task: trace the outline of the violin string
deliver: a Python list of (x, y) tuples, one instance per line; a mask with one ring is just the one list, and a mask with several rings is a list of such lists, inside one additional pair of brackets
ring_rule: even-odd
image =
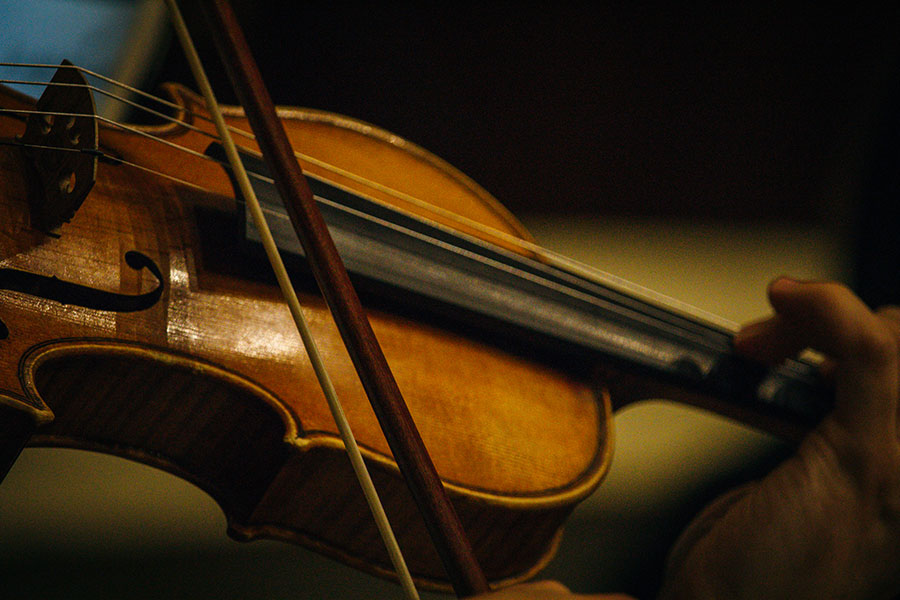
[[(496, 247), (485, 248), (478, 237), (465, 236), (465, 241), (496, 253), (504, 254), (511, 262), (500, 262), (464, 249), (460, 245), (449, 244), (432, 236), (418, 232), (389, 221), (375, 217), (324, 197), (316, 196), (317, 200), (335, 209), (380, 226), (389, 228), (408, 237), (412, 237), (431, 245), (503, 271), (520, 279), (532, 282), (547, 289), (551, 289), (571, 299), (587, 303), (595, 307), (609, 310), (609, 304), (598, 291), (589, 294), (573, 286), (580, 282), (575, 281), (568, 285), (549, 279), (548, 275), (554, 275), (558, 278), (566, 273), (556, 271), (543, 276), (516, 267), (513, 261), (525, 260), (520, 255), (503, 252), (502, 248)], [(211, 190), (172, 175), (161, 172), (148, 167), (113, 157), (111, 159), (121, 163), (193, 188), (211, 194)], [(17, 142), (0, 141), (4, 145), (13, 145), (43, 149), (76, 152), (82, 151), (74, 148), (62, 148)], [(464, 235), (459, 232), (450, 230), (438, 223), (428, 221), (417, 216), (422, 222), (456, 236)], [(248, 171), (248, 175), (268, 184), (275, 184), (272, 178)], [(539, 269), (543, 264), (537, 261), (531, 265)], [(271, 209), (263, 209), (271, 214)]]
[(56, 111), (40, 111), (25, 109), (8, 109), (0, 108), (0, 113), (14, 113), (19, 114), (32, 115), (92, 118), (117, 128), (168, 146), (201, 159), (208, 159), (216, 162), (220, 162), (213, 158), (200, 152), (149, 133), (138, 128), (121, 123), (103, 116), (83, 113), (76, 113)]
[[(65, 65), (65, 68), (75, 69), (84, 75), (96, 78), (115, 87), (121, 88), (138, 95), (155, 101), (165, 105), (173, 109), (180, 110), (183, 108), (175, 103), (155, 96), (154, 95), (122, 82), (108, 77), (81, 66), (75, 65)], [(37, 63), (0, 62), (0, 67), (30, 68), (37, 69), (51, 69), (56, 70), (62, 67), (60, 65)], [(56, 82), (43, 82), (42, 85), (48, 85)], [(84, 85), (82, 84), (73, 84), (76, 85)]]
[[(299, 157), (354, 181), (369, 186), (393, 197), (407, 202), (453, 222), (501, 240), (525, 252), (529, 252), (544, 259), (547, 263), (564, 271), (568, 271), (596, 284), (611, 288), (643, 299), (664, 308), (727, 330), (737, 331), (737, 324), (684, 302), (628, 281), (624, 279), (577, 261), (532, 242), (461, 215), (408, 194), (299, 153), (294, 153)], [(499, 247), (485, 239), (473, 238), (475, 243), (483, 245), (490, 250), (495, 250)], [(393, 210), (399, 210), (389, 204), (367, 196), (368, 199)], [(436, 221), (428, 219), (430, 225), (440, 225)]]
[[(39, 86), (67, 87), (82, 88), (105, 96), (109, 98), (150, 114), (158, 118), (186, 128), (200, 134), (218, 140), (217, 136), (198, 127), (188, 122), (136, 102), (128, 98), (89, 84), (58, 82), (46, 82), (31, 80), (0, 79), (0, 84), (19, 84)], [(193, 116), (201, 116), (184, 108), (184, 112), (190, 113)]]
[[(294, 152), (297, 157), (319, 167), (397, 198), (441, 216), (498, 238), (527, 250), (538, 253), (548, 251), (535, 244), (528, 246), (529, 242), (518, 237), (466, 218), (453, 212), (390, 187), (299, 152)], [(212, 122), (208, 116), (191, 110), (186, 107), (82, 67), (73, 65), (82, 74), (97, 78), (111, 85), (121, 88), (199, 119)], [(89, 89), (101, 92), (109, 97), (126, 103), (135, 108), (148, 112), (171, 122), (191, 129), (218, 141), (214, 134), (202, 130), (184, 121), (157, 111), (116, 94), (88, 85)], [(54, 85), (72, 87), (85, 87), (85, 84), (7, 80), (0, 80), (0, 83), (25, 83), (33, 85)], [(51, 69), (58, 69), (59, 65), (31, 63), (8, 63), (0, 62), (0, 66), (12, 66)], [(229, 126), (230, 131), (255, 140), (255, 135), (237, 127)], [(253, 152), (259, 157), (259, 153)]]
[[(75, 65), (66, 67), (75, 69), (84, 75), (96, 78), (108, 84), (165, 106), (179, 113), (183, 113), (197, 119), (212, 123), (213, 121), (208, 115), (194, 111), (188, 107), (95, 72), (89, 69)], [(137, 109), (150, 112), (168, 121), (185, 126), (190, 126), (187, 122), (181, 121), (174, 117), (157, 112), (139, 103), (133, 102), (121, 95), (106, 91), (101, 91), (106, 95), (115, 100), (125, 102)], [(32, 63), (20, 63), (0, 62), (0, 67), (16, 67), (50, 69), (59, 69), (60, 65)], [(91, 85), (66, 83), (52, 82), (34, 82), (33, 85), (87, 87), (94, 90), (102, 89)], [(251, 140), (255, 140), (255, 135), (251, 132), (229, 125), (228, 130)], [(217, 139), (215, 135), (203, 131), (203, 133)], [(21, 83), (29, 83), (27, 80)]]
[[(183, 106), (120, 81), (108, 77), (78, 65), (61, 65), (34, 63), (22, 63), (0, 62), (0, 67), (30, 68), (39, 69), (50, 69), (57, 70), (61, 68), (73, 69), (86, 76), (95, 78), (110, 85), (161, 104), (177, 111), (185, 110)], [(49, 81), (34, 81), (31, 85), (84, 87), (86, 84), (74, 83), (65, 83)], [(213, 121), (206, 115), (196, 115), (202, 117), (211, 122)], [(121, 96), (114, 95), (113, 96), (121, 100)], [(29, 84), (28, 80), (22, 83)]]
[[(168, 146), (178, 151), (182, 151), (199, 159), (213, 162), (223, 167), (230, 167), (227, 161), (223, 161), (208, 155), (134, 127), (98, 115), (83, 113), (75, 113), (59, 111), (39, 111), (27, 109), (14, 109), (0, 108), (0, 114), (48, 115), (53, 116), (84, 118), (93, 118), (120, 129)], [(19, 145), (50, 150), (89, 152), (116, 162), (132, 166), (205, 191), (212, 191), (172, 175), (166, 174), (160, 171), (99, 151), (82, 149), (45, 146), (33, 143), (29, 144), (19, 143)], [(271, 179), (257, 173), (249, 172), (250, 176), (271, 183)], [(218, 137), (212, 136), (218, 141)]]
[[(608, 313), (621, 312), (624, 307), (617, 305), (615, 301), (604, 298), (601, 294), (580, 289), (572, 285), (550, 279), (548, 275), (560, 275), (556, 273), (544, 275), (526, 270), (526, 266), (538, 267), (542, 266), (540, 262), (527, 263), (525, 258), (513, 253), (506, 254), (506, 259), (513, 258), (516, 262), (505, 262), (468, 250), (459, 244), (452, 244), (427, 234), (322, 197), (316, 196), (317, 200), (331, 207), (369, 222), (395, 231), (407, 237), (416, 239), (434, 247), (450, 252), (479, 264), (513, 276), (522, 281), (533, 283), (547, 290), (552, 290), (578, 302), (585, 303)], [(658, 323), (653, 317), (631, 310), (630, 318), (652, 326)], [(721, 350), (712, 341), (712, 350)], [(468, 237), (466, 241), (471, 242), (478, 241), (473, 237)], [(696, 339), (696, 333), (692, 338)]]
[[(116, 163), (128, 166), (148, 173), (155, 176), (164, 178), (205, 193), (214, 193), (213, 191), (195, 183), (155, 169), (117, 157), (108, 154), (98, 150), (96, 151), (87, 149), (71, 148), (64, 148), (56, 146), (50, 146), (33, 143), (27, 143), (19, 141), (0, 140), (0, 145), (11, 146), (52, 151), (87, 153), (95, 156), (104, 158)], [(257, 176), (265, 179), (263, 176)]]
[(256, 226), (264, 242), (264, 246), (293, 317), (343, 440), (352, 465), (402, 586), (410, 600), (418, 600), (419, 596), (387, 517), (332, 383), (311, 333), (288, 275), (235, 145), (228, 131), (223, 117), (179, 9), (174, 0), (166, 0), (176, 31), (223, 143), (242, 192), (251, 211)]
[[(517, 248), (524, 253), (532, 253), (550, 265), (578, 276), (585, 280), (644, 300), (659, 307), (731, 332), (737, 331), (739, 325), (709, 312), (570, 258), (512, 234), (490, 226), (388, 186), (361, 176), (301, 152), (295, 152), (295, 156), (322, 169), (378, 191), (390, 197), (396, 198), (449, 221), (476, 231)], [(88, 75), (98, 78), (108, 83), (131, 91), (202, 120), (211, 121), (209, 117), (81, 67), (74, 67)], [(224, 162), (140, 130), (106, 119), (101, 119), (110, 124), (185, 151), (195, 156), (227, 166)], [(216, 140), (217, 136), (184, 121), (130, 101), (115, 94), (107, 93), (109, 97), (128, 103), (134, 107), (144, 110)], [(229, 126), (228, 130), (254, 140), (255, 135), (237, 127)], [(476, 238), (477, 242), (492, 250), (497, 245), (489, 240)], [(366, 196), (370, 200), (392, 210), (399, 210), (391, 204)], [(49, 68), (60, 68), (56, 65), (22, 64), (17, 66)], [(244, 152), (261, 158), (261, 153), (252, 149), (242, 148)], [(64, 84), (70, 86), (82, 86), (85, 84)], [(322, 178), (330, 183), (337, 185), (333, 180)], [(13, 64), (0, 62), (0, 67)], [(432, 218), (429, 224), (437, 224)], [(180, 181), (176, 176), (169, 178)], [(0, 112), (10, 112), (1, 108)]]
[[(545, 259), (560, 257), (564, 268), (560, 268), (559, 264), (549, 264), (560, 269), (557, 275), (572, 272), (588, 282), (615, 288), (609, 285), (609, 279), (599, 282), (590, 277), (586, 277), (577, 270), (579, 264), (534, 245), (535, 249), (543, 251), (536, 254)], [(128, 126), (105, 119), (101, 119), (111, 124), (147, 137), (155, 141), (159, 141), (177, 149), (183, 150), (199, 158), (212, 161), (223, 166), (229, 166), (226, 162), (215, 159), (207, 155), (154, 136)], [(163, 173), (157, 170), (122, 159), (111, 158), (122, 163), (169, 179), (194, 188), (206, 191), (204, 188), (176, 176)], [(683, 315), (694, 319), (698, 318), (696, 309), (686, 310), (678, 310), (677, 301), (665, 297), (661, 302), (658, 298), (656, 304), (672, 312), (679, 312)], [(704, 320), (727, 331), (736, 331), (737, 325), (710, 315)], [(503, 249), (480, 238), (470, 237), (468, 241), (479, 246), (488, 251), (496, 252)], [(413, 215), (430, 226), (447, 229), (439, 223), (417, 215)], [(273, 183), (272, 179), (256, 173), (248, 172), (250, 176), (267, 183)], [(0, 112), (18, 112), (31, 114), (40, 113), (40, 111), (36, 111), (5, 109), (0, 109)], [(62, 116), (92, 116), (73, 113), (51, 112), (46, 112), (43, 114), (52, 114)], [(558, 285), (545, 279), (543, 284), (547, 287), (554, 287)], [(623, 289), (631, 285), (626, 280), (621, 280)], [(52, 147), (33, 145), (45, 149), (53, 149)], [(461, 235), (459, 231), (447, 232), (456, 235)], [(581, 296), (580, 291), (568, 296)], [(381, 205), (394, 209), (389, 205), (381, 202)], [(610, 279), (615, 277), (611, 275), (606, 274)], [(371, 198), (366, 198), (372, 201), (376, 201)]]
[[(573, 287), (562, 287), (557, 283), (546, 278), (536, 279), (530, 274), (520, 271), (510, 273), (524, 279), (529, 279), (549, 289), (554, 289), (574, 299), (587, 300), (595, 306), (605, 306), (605, 302), (602, 298), (602, 291), (596, 289), (593, 297), (586, 298), (584, 293)], [(178, 177), (129, 161), (115, 157), (111, 157), (99, 151), (90, 151), (110, 158), (110, 159), (174, 181), (206, 192), (210, 190)], [(503, 248), (476, 237), (465, 236), (468, 243), (479, 246), (485, 251), (504, 254), (511, 260), (523, 260), (523, 256), (516, 254), (508, 255)], [(464, 236), (462, 232), (451, 230), (439, 223), (418, 215), (411, 216), (429, 226), (440, 229), (451, 235)], [(226, 167), (230, 166), (225, 162), (187, 148), (182, 147), (160, 139), (170, 145), (191, 153), (199, 158), (206, 159)], [(76, 149), (60, 148), (16, 142), (16, 145), (27, 146), (49, 150), (80, 151)], [(248, 170), (248, 175), (267, 184), (275, 183), (270, 177)], [(349, 208), (332, 202), (322, 197), (317, 197), (318, 200), (329, 204), (342, 211), (349, 212)], [(565, 278), (572, 269), (561, 269), (556, 265), (548, 265), (557, 268), (553, 275)], [(730, 323), (722, 324), (720, 319), (718, 323), (712, 323), (723, 329), (734, 331), (737, 326)], [(589, 278), (582, 277), (582, 282), (573, 281), (574, 285), (588, 283), (593, 283), (607, 287), (604, 282), (594, 282)], [(489, 260), (478, 254), (466, 253), (468, 258), (485, 262)], [(384, 224), (369, 216), (361, 213), (357, 216), (379, 224)], [(443, 247), (446, 243), (430, 238), (430, 244)], [(55, 113), (51, 114), (66, 116), (91, 116), (71, 113)], [(673, 311), (672, 303), (661, 305), (664, 309)], [(545, 265), (538, 261), (534, 266), (539, 268)], [(412, 234), (411, 230), (405, 229), (400, 233)], [(390, 205), (382, 203), (379, 205), (394, 209)], [(691, 318), (697, 318), (692, 314), (686, 314)], [(36, 111), (12, 111), (16, 112), (38, 112)], [(377, 201), (369, 197), (365, 198), (371, 201)], [(545, 259), (548, 253), (541, 253)], [(0, 108), (0, 113), (6, 110)], [(336, 182), (329, 182), (336, 186)], [(581, 275), (575, 272), (576, 277)], [(148, 137), (156, 139), (153, 135)]]
[[(465, 250), (459, 245), (451, 245), (438, 239), (354, 209), (320, 196), (316, 196), (317, 200), (336, 209), (377, 225), (390, 228), (406, 236), (416, 238), (432, 246), (453, 252), (464, 257), (504, 271), (522, 280), (530, 281), (547, 289), (552, 289), (572, 299), (586, 302), (598, 308), (608, 309), (608, 304), (597, 290), (592, 294), (588, 294), (574, 287), (579, 281), (571, 281), (572, 285), (565, 285), (552, 280), (547, 277), (528, 272), (514, 266), (514, 260), (523, 261), (522, 256), (505, 252), (500, 247), (487, 245), (477, 237), (465, 236), (465, 241), (486, 250), (504, 255), (510, 262), (505, 263), (497, 262), (482, 255)], [(114, 157), (109, 158), (115, 161), (205, 192), (212, 191), (186, 180), (142, 165)], [(18, 142), (5, 142), (8, 144), (50, 150), (77, 152), (82, 150), (70, 148), (63, 148)], [(419, 216), (413, 216), (422, 222), (452, 235), (463, 236), (460, 232), (451, 230), (438, 223), (429, 221)], [(268, 176), (248, 171), (249, 176), (268, 184), (274, 184), (274, 180)], [(558, 278), (567, 272), (554, 271), (548, 275), (554, 275)], [(538, 268), (543, 267), (542, 263), (538, 262), (531, 265)]]

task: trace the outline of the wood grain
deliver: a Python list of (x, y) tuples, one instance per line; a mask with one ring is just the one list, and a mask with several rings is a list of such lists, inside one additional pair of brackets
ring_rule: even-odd
[[(10, 332), (0, 343), (0, 402), (9, 407), (12, 399), (56, 420), (38, 429), (30, 444), (90, 448), (154, 465), (193, 482), (211, 494), (227, 514), (230, 532), (241, 539), (266, 537), (298, 542), (382, 574), (387, 560), (365, 512), (333, 424), (274, 282), (257, 258), (241, 250), (230, 187), (221, 167), (142, 137), (101, 127), (101, 147), (109, 154), (196, 182), (203, 189), (181, 185), (125, 165), (100, 161), (97, 184), (57, 239), (30, 228), (25, 181), (17, 149), (0, 146), (0, 266), (63, 279), (101, 290), (131, 295), (147, 292), (159, 284), (152, 275), (126, 265), (124, 254), (135, 249), (150, 258), (162, 271), (165, 287), (157, 305), (132, 313), (93, 310), (0, 289), (0, 316)], [(408, 307), (385, 300), (368, 309), (371, 324), (466, 530), (491, 582), (511, 582), (533, 575), (552, 555), (566, 514), (598, 485), (610, 462), (609, 402), (584, 378), (533, 360), (501, 339), (458, 331), (438, 321), (421, 322)], [(517, 235), (522, 228), (493, 201), (472, 201), (488, 194), (432, 156), (384, 132), (341, 117), (299, 110), (282, 112), (294, 144), (305, 154), (329, 153), (358, 160), (367, 144), (388, 166), (385, 177), (408, 194), (422, 196)], [(299, 268), (300, 298), (367, 459), (393, 516), (399, 517), (401, 547), (412, 548), (414, 577), (433, 586), (446, 585), (434, 554), (420, 548), (424, 532), (330, 315)], [(202, 152), (210, 139), (172, 124), (145, 129)], [(21, 120), (0, 118), (0, 136), (11, 137), (22, 130)], [(196, 108), (196, 98), (179, 88), (170, 88), (179, 101)], [(232, 125), (246, 125), (232, 108)]]

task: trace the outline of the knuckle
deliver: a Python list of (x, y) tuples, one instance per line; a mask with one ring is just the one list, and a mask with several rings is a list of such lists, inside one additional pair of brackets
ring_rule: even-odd
[(856, 296), (849, 287), (839, 282), (826, 282), (821, 284), (819, 291), (819, 295), (822, 302), (830, 309), (842, 309), (856, 302)]
[[(840, 283), (830, 282), (821, 284), (816, 292), (821, 314), (841, 315), (838, 321), (843, 323), (843, 330), (840, 334), (849, 351), (863, 360), (882, 365), (890, 363), (896, 364), (898, 360), (898, 344), (900, 344), (900, 308), (890, 307), (876, 314), (869, 310), (848, 287)], [(896, 318), (896, 321), (887, 320)]]
[(900, 307), (894, 306), (885, 306), (877, 310), (876, 313), (879, 319), (900, 344)]
[(847, 312), (848, 307), (852, 305), (855, 300), (853, 292), (843, 284), (836, 282), (822, 282), (811, 285), (808, 289), (809, 296), (813, 307), (820, 317), (828, 315), (843, 314)]
[(895, 323), (900, 324), (900, 306), (892, 305), (886, 305), (877, 309), (876, 313), (884, 320)]

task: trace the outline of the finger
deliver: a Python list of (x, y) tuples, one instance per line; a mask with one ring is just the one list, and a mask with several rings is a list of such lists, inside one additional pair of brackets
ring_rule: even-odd
[[(797, 324), (794, 319), (785, 317), (777, 313), (765, 319), (745, 325), (734, 337), (733, 344), (736, 351), (748, 357), (770, 364), (780, 363), (789, 358), (795, 358), (800, 352), (808, 347), (804, 337), (797, 330)], [(770, 282), (769, 293), (771, 299), (771, 287), (780, 285), (780, 280), (795, 281), (791, 278), (781, 277)]]
[(900, 307), (896, 306), (886, 306), (879, 308), (876, 312), (876, 314), (894, 336), (896, 340), (900, 343)]
[(879, 316), (885, 319), (890, 320), (896, 323), (899, 328), (900, 326), (900, 306), (891, 305), (887, 305), (878, 309), (876, 312)]
[(822, 352), (834, 360), (836, 397), (835, 416), (841, 423), (858, 433), (895, 432), (898, 382), (898, 340), (881, 319), (874, 314), (846, 287), (832, 283), (802, 283), (783, 278), (773, 282), (769, 290), (769, 298), (777, 314), (795, 328), (798, 343)]
[(797, 336), (796, 344), (810, 347), (823, 352), (839, 360), (852, 360), (858, 358), (867, 361), (874, 357), (867, 356), (877, 350), (873, 342), (883, 328), (872, 312), (847, 288), (841, 284), (825, 282), (801, 282), (786, 278), (778, 278), (769, 287), (769, 299), (778, 317), (787, 323)]
[(795, 357), (806, 346), (802, 346), (792, 324), (779, 315), (775, 315), (764, 320), (746, 325), (736, 334), (733, 340), (733, 346), (736, 352), (750, 358), (769, 364), (778, 364), (791, 357)]
[[(876, 312), (877, 316), (884, 324), (891, 333), (897, 342), (899, 349), (900, 347), (900, 307), (896, 306), (886, 306), (879, 308)], [(900, 397), (900, 388), (898, 388), (898, 397)]]
[[(766, 320), (745, 325), (735, 336), (733, 340), (733, 347), (737, 353), (749, 358), (771, 365), (778, 365), (790, 358), (796, 358), (808, 347), (801, 341), (802, 337), (797, 334), (796, 327), (791, 326), (781, 317), (776, 315)], [(834, 378), (835, 361), (827, 357), (820, 357), (821, 362), (817, 363), (818, 371), (823, 380), (833, 385)]]

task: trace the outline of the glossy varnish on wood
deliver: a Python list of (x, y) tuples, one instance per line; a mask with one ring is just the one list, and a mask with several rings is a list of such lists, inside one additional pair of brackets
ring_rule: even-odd
[[(151, 273), (130, 268), (123, 257), (131, 250), (147, 255), (161, 270), (165, 287), (159, 303), (138, 312), (105, 311), (64, 304), (24, 293), (0, 290), (0, 317), (10, 332), (0, 343), (0, 400), (5, 412), (29, 415), (38, 428), (29, 443), (95, 449), (158, 466), (196, 483), (217, 499), (228, 517), (230, 533), (239, 538), (267, 537), (299, 542), (379, 573), (389, 564), (339, 441), (335, 428), (277, 288), (254, 257), (240, 254), (231, 228), (235, 203), (222, 167), (133, 134), (104, 127), (99, 140), (107, 153), (195, 183), (200, 191), (121, 164), (101, 163), (93, 190), (57, 239), (31, 228), (20, 151), (0, 147), (0, 267), (44, 275), (119, 294), (145, 294), (159, 284)], [(411, 412), (489, 578), (494, 582), (525, 578), (550, 559), (564, 518), (600, 481), (610, 461), (609, 400), (580, 378), (504, 349), (504, 340), (490, 343), (410, 318), (382, 301), (368, 316)], [(414, 213), (424, 211), (406, 198), (396, 199), (386, 188), (423, 199), (514, 236), (527, 236), (513, 218), (480, 187), (425, 151), (367, 124), (317, 111), (287, 110), (280, 112), (296, 150), (355, 175), (341, 175), (301, 158), (305, 170)], [(302, 294), (304, 309), (378, 486), (412, 572), (421, 581), (440, 584), (444, 576), (327, 310), (316, 294)], [(210, 139), (172, 124), (145, 130), (202, 152)], [(198, 99), (181, 88), (169, 88), (174, 99), (195, 111)], [(21, 120), (2, 117), (0, 135), (8, 138), (21, 131)], [(232, 125), (247, 129), (238, 110), (229, 110)], [(27, 102), (10, 93), (3, 105), (20, 106)]]

